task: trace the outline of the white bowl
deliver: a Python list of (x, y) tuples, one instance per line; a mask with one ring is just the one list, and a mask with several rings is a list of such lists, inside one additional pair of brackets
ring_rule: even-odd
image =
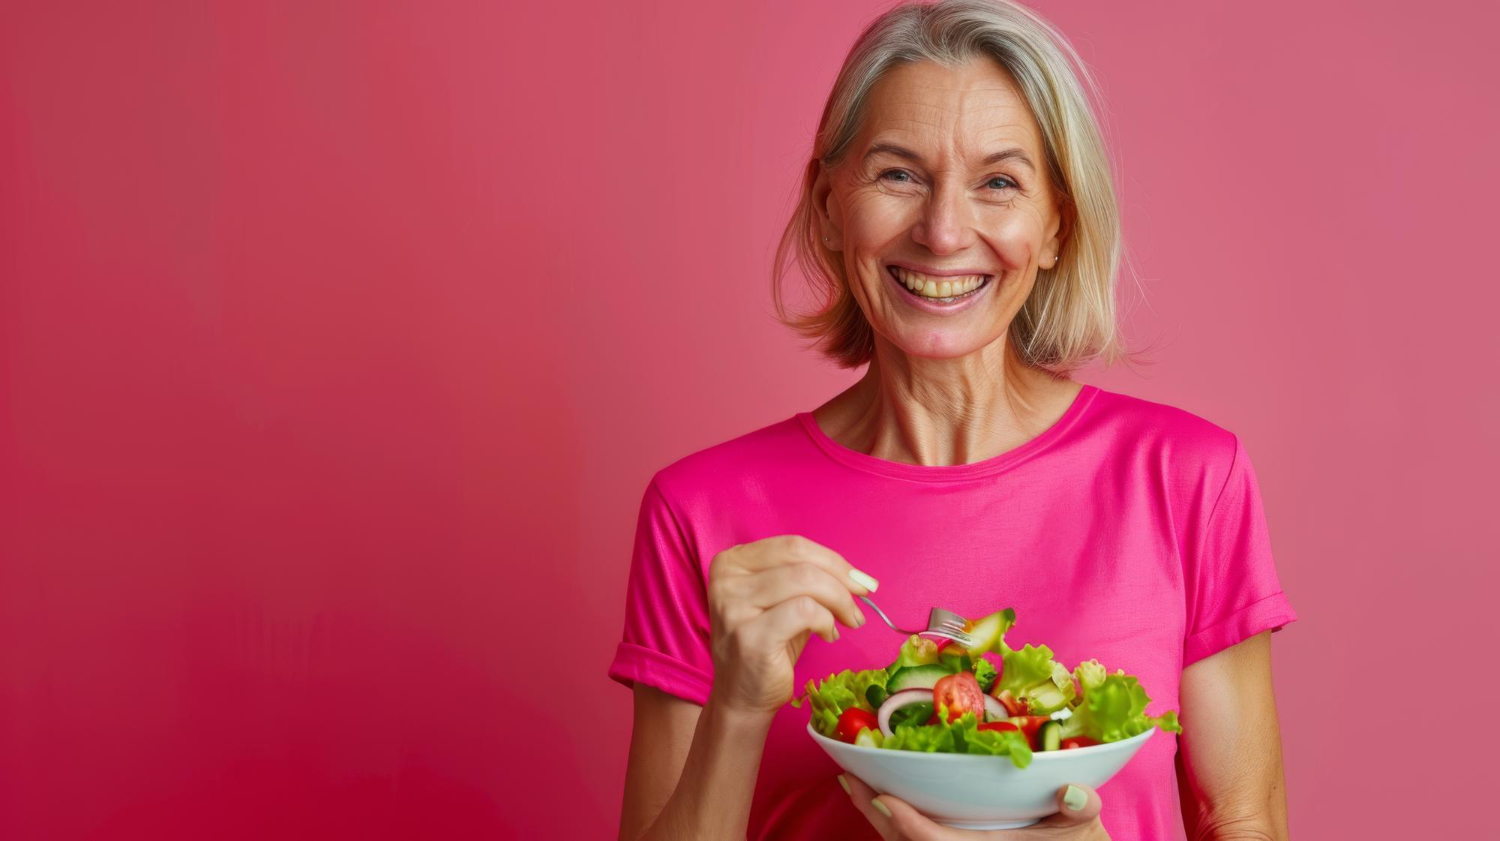
[(808, 732), (839, 766), (881, 793), (898, 797), (935, 821), (962, 829), (1007, 829), (1027, 826), (1058, 811), (1056, 793), (1069, 783), (1098, 788), (1125, 766), (1156, 728), (1122, 741), (1068, 750), (1035, 752), (1028, 768), (1016, 768), (1009, 757), (919, 752), (858, 746), (824, 737), (808, 725)]

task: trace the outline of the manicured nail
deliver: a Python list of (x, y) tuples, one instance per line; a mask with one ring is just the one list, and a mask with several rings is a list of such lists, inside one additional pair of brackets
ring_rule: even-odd
[(856, 608), (854, 619), (854, 627), (857, 628), (861, 627), (866, 623), (866, 618), (862, 611)]
[(848, 574), (853, 581), (871, 592), (875, 592), (878, 587), (878, 581), (866, 573), (857, 569), (851, 569)]
[(1064, 804), (1070, 809), (1076, 811), (1083, 809), (1088, 804), (1088, 794), (1082, 789), (1073, 785), (1069, 785), (1064, 794)]
[(852, 791), (849, 783), (843, 774), (837, 775), (837, 780), (840, 785), (847, 794), (852, 796)]
[(886, 818), (890, 818), (892, 814), (886, 805), (877, 798), (871, 800), (871, 805)]

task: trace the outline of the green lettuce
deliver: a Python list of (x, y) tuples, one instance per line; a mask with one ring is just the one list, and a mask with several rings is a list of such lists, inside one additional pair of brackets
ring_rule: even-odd
[(975, 660), (973, 671), (982, 692), (989, 693), (998, 675), (997, 669), (987, 660), (982, 657)]
[(1031, 714), (1048, 715), (1070, 705), (1077, 694), (1072, 676), (1064, 665), (1053, 660), (1053, 651), (1048, 647), (1027, 645), (1019, 651), (1007, 648), (1002, 655), (1003, 663), (996, 691), (1007, 690), (1016, 698), (1026, 700)]
[(1016, 731), (979, 731), (977, 717), (971, 712), (967, 712), (954, 722), (945, 725), (947, 707), (939, 705), (939, 723), (928, 725), (900, 725), (895, 728), (893, 735), (884, 739), (883, 748), (909, 751), (965, 753), (980, 755), (1008, 756), (1016, 767), (1025, 768), (1031, 763), (1032, 752), (1024, 735)]
[(1121, 669), (1109, 675), (1097, 661), (1085, 661), (1074, 670), (1083, 690), (1082, 701), (1073, 711), (1073, 715), (1063, 723), (1061, 734), (1064, 738), (1086, 736), (1101, 742), (1111, 742), (1131, 738), (1156, 726), (1166, 732), (1182, 732), (1175, 711), (1169, 711), (1161, 716), (1153, 717), (1144, 714), (1150, 699), (1136, 677), (1127, 675)]
[(820, 682), (809, 680), (806, 686), (804, 699), (793, 699), (792, 705), (799, 708), (804, 701), (812, 708), (811, 719), (814, 729), (824, 736), (835, 737), (838, 718), (849, 707), (856, 707), (872, 713), (877, 712), (868, 699), (868, 691), (871, 686), (884, 687), (888, 675), (885, 670), (876, 669), (856, 672), (848, 670), (830, 676)]

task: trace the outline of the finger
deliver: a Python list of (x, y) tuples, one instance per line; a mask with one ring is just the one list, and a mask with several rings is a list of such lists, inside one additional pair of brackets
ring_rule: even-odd
[(815, 633), (826, 642), (835, 642), (838, 637), (837, 625), (832, 613), (810, 596), (802, 595), (783, 601), (741, 626), (740, 634), (758, 650), (769, 650), (776, 645), (783, 645), (807, 631)]
[(824, 568), (810, 563), (799, 562), (769, 569), (729, 582), (728, 586), (740, 592), (741, 598), (757, 608), (766, 609), (799, 595), (810, 595), (835, 615), (842, 622), (853, 629), (859, 627), (866, 621), (848, 589)]
[(852, 803), (886, 841), (897, 841), (903, 837), (894, 826), (890, 817), (875, 807), (874, 803), (877, 793), (855, 776), (846, 772), (842, 776)]
[(750, 543), (735, 549), (735, 566), (747, 572), (756, 572), (776, 566), (796, 562), (811, 563), (823, 568), (855, 595), (865, 595), (876, 590), (878, 583), (874, 578), (854, 567), (838, 553), (801, 535), (779, 535)]
[(968, 841), (975, 838), (988, 837), (988, 833), (962, 833), (933, 821), (902, 800), (890, 795), (880, 795), (852, 774), (845, 773), (845, 777), (850, 789), (850, 795), (856, 806), (887, 841)]
[[(1033, 825), (1035, 829), (1041, 830), (1051, 827), (1063, 827), (1089, 823), (1097, 819), (1102, 809), (1102, 799), (1092, 788), (1078, 784), (1071, 784), (1060, 788), (1056, 794), (1059, 812), (1044, 819)], [(1024, 839), (1026, 830), (1022, 830), (1010, 837)]]

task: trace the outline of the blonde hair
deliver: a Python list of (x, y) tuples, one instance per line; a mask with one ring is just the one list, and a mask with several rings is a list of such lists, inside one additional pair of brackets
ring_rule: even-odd
[[(1097, 358), (1109, 364), (1126, 355), (1118, 330), (1114, 289), (1122, 251), (1121, 223), (1110, 160), (1102, 130), (1090, 107), (1089, 94), (1100, 95), (1091, 73), (1066, 38), (1035, 12), (1009, 0), (943, 0), (934, 4), (903, 3), (882, 15), (866, 28), (850, 51), (829, 95), (804, 175), (800, 199), (779, 243), (773, 268), (773, 294), (777, 319), (810, 339), (842, 367), (853, 368), (868, 362), (874, 353), (874, 332), (850, 291), (840, 254), (823, 246), (812, 193), (821, 166), (832, 168), (841, 160), (861, 127), (872, 87), (888, 70), (925, 59), (951, 68), (988, 55), (1008, 71), (1023, 94), (1041, 131), (1051, 185), (1059, 197), (1067, 234), (1053, 269), (1039, 269), (1033, 290), (1010, 324), (1009, 340), (1025, 364), (1065, 374)], [(823, 306), (811, 313), (789, 316), (782, 295), (783, 278), (793, 261), (803, 272)]]

